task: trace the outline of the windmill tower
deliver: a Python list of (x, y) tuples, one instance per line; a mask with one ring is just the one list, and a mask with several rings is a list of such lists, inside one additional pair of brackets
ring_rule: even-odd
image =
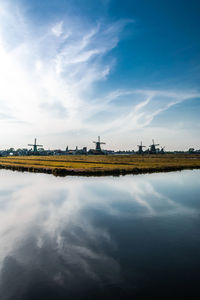
[(160, 153), (164, 154), (166, 152), (164, 150), (165, 146), (163, 147), (161, 147)]
[(144, 152), (143, 149), (145, 147), (147, 147), (142, 145), (142, 140), (140, 145), (137, 145), (139, 149), (138, 150), (138, 154), (142, 154)]
[(152, 145), (148, 146), (150, 147), (150, 154), (156, 154), (156, 146), (160, 145), (159, 144), (155, 144), (154, 142), (154, 138), (152, 141)]
[(36, 140), (37, 141), (35, 137), (34, 144), (28, 144), (28, 146), (33, 146), (33, 152), (36, 153), (37, 153), (38, 150), (37, 149), (38, 145), (39, 147), (43, 147), (43, 145), (42, 145), (37, 144)]
[(100, 136), (98, 136), (98, 141), (94, 141), (92, 142), (96, 144), (96, 151), (101, 152), (101, 144), (107, 144), (105, 142), (101, 142), (100, 140)]

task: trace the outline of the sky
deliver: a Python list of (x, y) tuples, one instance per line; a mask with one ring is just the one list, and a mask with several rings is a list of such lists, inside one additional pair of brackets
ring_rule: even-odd
[(61, 149), (87, 146), (89, 149), (95, 146), (92, 142), (100, 135), (106, 149), (121, 150), (137, 150), (137, 146), (142, 140), (144, 145), (149, 146), (153, 139), (167, 150), (187, 150), (191, 147), (200, 150), (200, 125), (199, 121), (200, 109), (200, 2), (196, 0), (150, 0), (35, 0), (0, 0), (0, 149), (11, 148), (28, 148), (27, 144), (32, 143), (34, 138), (47, 149)]

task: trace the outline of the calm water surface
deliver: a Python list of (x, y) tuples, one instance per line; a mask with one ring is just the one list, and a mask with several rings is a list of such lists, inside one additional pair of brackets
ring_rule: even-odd
[(7, 300), (98, 299), (200, 299), (200, 174), (200, 170), (135, 176), (90, 178), (73, 177), (57, 178), (50, 175), (12, 172), (1, 169), (0, 174), (0, 300)]

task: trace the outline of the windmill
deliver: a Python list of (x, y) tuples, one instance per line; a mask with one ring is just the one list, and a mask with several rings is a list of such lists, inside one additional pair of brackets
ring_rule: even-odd
[(163, 147), (161, 147), (160, 153), (164, 154), (165, 153), (164, 150), (165, 146)]
[(96, 144), (96, 151), (102, 152), (101, 151), (101, 144), (107, 144), (104, 142), (100, 142), (100, 136), (98, 136), (98, 141), (94, 141), (92, 142)]
[(41, 145), (37, 144), (36, 139), (35, 137), (34, 144), (28, 144), (28, 146), (33, 146), (33, 152), (36, 153), (37, 153), (38, 150), (37, 149), (38, 145), (39, 147), (43, 147), (43, 145)]
[(142, 140), (140, 145), (137, 145), (139, 149), (138, 150), (138, 154), (142, 154), (144, 152), (143, 149), (145, 147), (147, 147), (142, 145)]
[(156, 146), (160, 145), (159, 144), (155, 144), (154, 142), (154, 138), (152, 141), (153, 142), (152, 145), (148, 146), (150, 147), (150, 154), (156, 154)]

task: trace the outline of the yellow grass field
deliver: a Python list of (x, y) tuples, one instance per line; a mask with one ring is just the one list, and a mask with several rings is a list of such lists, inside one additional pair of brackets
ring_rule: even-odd
[(61, 156), (32, 156), (0, 157), (0, 167), (5, 168), (25, 171), (54, 173), (55, 175), (70, 174), (72, 173), (85, 175), (90, 174), (103, 175), (107, 173), (111, 174), (120, 173), (140, 173), (166, 171), (194, 168), (200, 168), (200, 155), (196, 154), (165, 154), (161, 155), (113, 155), (87, 156), (83, 155)]

